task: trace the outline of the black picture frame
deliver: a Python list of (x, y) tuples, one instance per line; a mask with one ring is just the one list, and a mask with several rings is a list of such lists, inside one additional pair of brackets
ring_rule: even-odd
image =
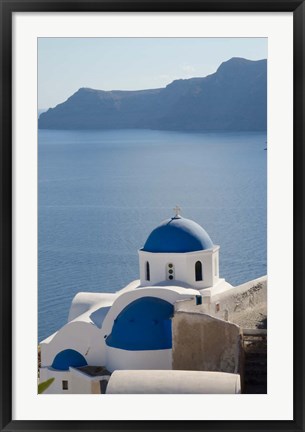
[[(305, 2), (298, 0), (213, 0), (179, 1), (123, 0), (119, 1), (99, 0), (92, 1), (76, 0), (53, 1), (37, 0), (0, 0), (1, 22), (1, 108), (0, 117), (1, 143), (0, 150), (1, 172), (1, 230), (0, 271), (1, 279), (0, 302), (1, 312), (0, 351), (1, 355), (0, 366), (1, 431), (26, 431), (109, 430), (145, 430), (154, 431), (177, 430), (232, 431), (236, 430), (279, 431), (283, 430), (304, 431), (304, 321), (303, 317), (304, 307), (304, 297), (303, 293), (304, 281), (304, 166), (304, 130), (305, 126), (304, 109), (305, 90), (304, 86), (305, 68), (304, 44), (305, 40)], [(12, 17), (14, 12), (95, 12), (93, 11), (129, 12), (255, 12), (293, 12), (294, 100), (294, 158), (293, 163), (294, 189), (293, 193), (294, 205), (294, 286), (293, 301), (294, 349), (294, 388), (293, 395), (294, 419), (289, 421), (135, 421), (16, 421), (12, 419), (12, 255), (12, 219), (13, 215), (12, 202), (12, 45)]]

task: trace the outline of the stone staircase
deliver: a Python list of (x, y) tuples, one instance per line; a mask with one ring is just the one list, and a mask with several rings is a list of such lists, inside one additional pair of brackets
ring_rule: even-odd
[(244, 329), (243, 332), (244, 363), (244, 388), (243, 393), (250, 394), (267, 394), (267, 329)]

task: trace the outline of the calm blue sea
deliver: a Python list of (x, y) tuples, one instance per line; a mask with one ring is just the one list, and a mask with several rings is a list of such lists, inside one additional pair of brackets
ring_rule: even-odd
[(266, 254), (266, 172), (267, 165), (266, 133), (188, 133), (140, 130), (96, 131), (61, 131), (39, 130), (39, 341), (55, 331), (66, 322), (70, 303), (74, 295), (80, 291), (115, 292), (131, 281), (138, 278), (138, 249), (142, 247), (149, 233), (163, 220), (173, 215), (173, 208), (177, 203), (182, 209), (182, 216), (195, 220), (206, 229), (215, 244), (220, 244), (220, 274), (233, 284), (239, 284), (267, 273)]

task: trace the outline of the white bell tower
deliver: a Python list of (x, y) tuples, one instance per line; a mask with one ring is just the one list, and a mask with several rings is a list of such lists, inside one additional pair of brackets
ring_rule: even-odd
[(188, 219), (183, 218), (180, 214), (181, 208), (177, 205), (174, 209), (175, 213), (174, 217), (164, 221), (156, 228), (149, 235), (143, 248), (139, 250), (139, 263), (141, 286), (148, 286), (161, 284), (178, 285), (182, 284), (199, 290), (207, 288), (211, 288), (217, 284), (219, 280), (219, 246), (214, 245), (205, 230), (198, 224)]

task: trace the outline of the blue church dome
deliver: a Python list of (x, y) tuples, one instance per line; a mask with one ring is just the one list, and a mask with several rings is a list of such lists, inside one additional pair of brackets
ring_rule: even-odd
[(106, 340), (106, 344), (111, 347), (132, 351), (171, 349), (172, 345), (171, 318), (174, 312), (173, 305), (166, 301), (160, 298), (150, 297), (142, 297), (128, 304), (120, 313), (114, 321), (112, 331)]
[(213, 244), (208, 234), (200, 225), (193, 221), (182, 217), (180, 215), (163, 221), (158, 227), (153, 230), (147, 239), (145, 244), (142, 250), (147, 252), (164, 253), (181, 253), (199, 251), (213, 248)]

